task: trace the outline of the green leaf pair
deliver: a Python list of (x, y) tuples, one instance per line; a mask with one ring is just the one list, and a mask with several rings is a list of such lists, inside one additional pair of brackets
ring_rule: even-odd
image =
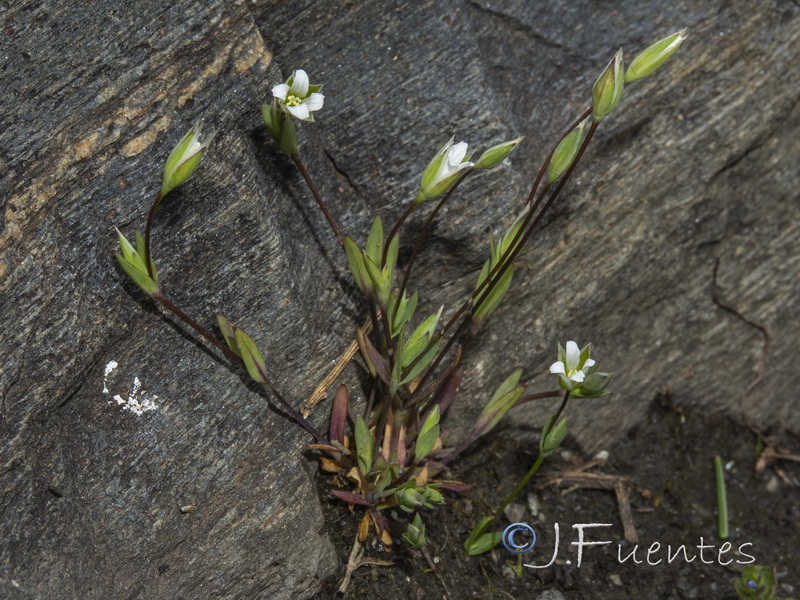
[[(396, 371), (395, 376), (401, 386), (410, 382), (416, 377), (430, 364), (439, 348), (440, 340), (429, 346), (431, 339), (435, 336), (437, 326), (444, 307), (440, 307), (439, 311), (431, 315), (422, 322), (406, 340), (404, 340), (404, 332), (401, 330), (398, 342), (398, 349), (399, 361), (395, 363)], [(403, 375), (403, 370), (410, 366), (412, 367)]]
[(412, 522), (403, 536), (403, 539), (410, 548), (416, 551), (426, 545), (425, 527), (419, 514), (416, 514)]
[(556, 415), (551, 415), (542, 430), (539, 442), (540, 448), (540, 454), (545, 457), (551, 455), (561, 444), (565, 438), (568, 432), (567, 427), (567, 422), (566, 417), (553, 426)]
[(439, 423), (440, 419), (440, 408), (437, 404), (429, 413), (424, 422), (417, 435), (415, 452), (416, 460), (418, 461), (427, 457), (434, 448), (439, 437), (440, 433)]
[[(491, 283), (484, 287), (477, 297), (478, 302), (473, 314), (474, 321), (480, 323), (496, 310), (509, 289), (513, 276), (514, 269), (513, 265), (509, 265), (503, 273), (500, 279), (491, 289), (487, 296), (486, 291)], [(493, 235), (489, 235), (490, 251), (490, 257), (485, 263), (477, 281), (476, 290), (480, 289), (484, 282), (506, 252), (514, 245), (514, 250), (519, 243), (514, 244), (514, 240), (521, 228), (524, 221), (524, 212), (517, 217), (517, 218), (499, 244), (495, 244)]]
[(376, 217), (370, 232), (365, 250), (361, 251), (349, 235), (344, 237), (344, 246), (351, 272), (357, 285), (366, 296), (376, 298), (384, 310), (388, 304), (394, 276), (394, 270), (397, 258), (399, 241), (397, 236), (393, 237), (386, 253), (386, 262), (382, 267), (384, 249), (383, 228), (380, 217)]
[(388, 305), (388, 313), (390, 321), (391, 337), (396, 338), (402, 330), (404, 325), (412, 318), (415, 312), (418, 300), (418, 295), (416, 291), (410, 300), (404, 290), (402, 298), (398, 299), (398, 292), (391, 294)]
[(496, 546), (502, 540), (502, 532), (484, 533), (487, 528), (495, 521), (494, 517), (489, 516), (482, 519), (470, 533), (464, 543), (464, 548), (468, 555), (475, 556), (487, 552)]
[(140, 233), (136, 232), (135, 236), (136, 244), (135, 248), (124, 236), (117, 228), (116, 230), (118, 235), (121, 253), (114, 254), (123, 270), (133, 282), (149, 296), (152, 297), (159, 292), (157, 271), (151, 256), (150, 262), (151, 270), (153, 274), (151, 277), (145, 264), (145, 243)]
[(525, 387), (518, 384), (523, 370), (519, 369), (510, 375), (501, 385), (496, 391), (489, 402), (485, 407), (477, 420), (473, 430), (477, 437), (491, 431), (507, 413), (510, 409), (514, 407), (524, 391)]
[(217, 318), (219, 327), (228, 346), (235, 354), (241, 358), (248, 373), (253, 380), (264, 385), (269, 384), (266, 365), (262, 355), (256, 345), (247, 333), (232, 323), (222, 315), (218, 313)]
[(359, 416), (355, 425), (355, 436), (356, 450), (359, 470), (366, 476), (371, 471), (375, 446), (375, 441), (363, 417)]

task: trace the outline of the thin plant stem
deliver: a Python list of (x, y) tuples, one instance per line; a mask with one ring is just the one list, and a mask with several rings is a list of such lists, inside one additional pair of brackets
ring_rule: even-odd
[(156, 210), (164, 196), (160, 191), (150, 209), (146, 223), (145, 234), (145, 254), (144, 258), (149, 277), (153, 278), (153, 273), (150, 248), (150, 240), (152, 224)]
[(417, 238), (407, 265), (402, 283), (399, 291), (398, 298), (402, 298), (402, 295), (406, 288), (415, 259), (421, 247), (425, 237), (435, 218), (443, 206), (452, 196), (454, 192), (464, 179), (474, 172), (474, 169), (469, 169), (460, 176), (455, 183), (440, 200), (437, 204), (435, 208), (426, 220), (420, 233)]
[(270, 391), (280, 404), (282, 409), (287, 412), (292, 419), (309, 433), (319, 442), (323, 444), (330, 444), (330, 440), (327, 439), (314, 428), (278, 391), (268, 378), (262, 385), (269, 391)]
[[(592, 124), (571, 166), (561, 178), (547, 201), (527, 228), (517, 243), (512, 241), (509, 248), (498, 263), (499, 268), (491, 282), (476, 301), (473, 308), (473, 313), (491, 293), (494, 287), (501, 279), (506, 271), (512, 264), (545, 215), (553, 204), (566, 184), (583, 155), (597, 128), (597, 122)], [(532, 214), (549, 188), (548, 184), (543, 190), (533, 207), (530, 214)], [(524, 225), (519, 231), (524, 231)], [(473, 296), (477, 295), (477, 291)]]
[[(443, 329), (444, 333), (476, 299), (483, 292), (481, 300), (489, 296), (494, 286), (501, 280), (507, 264), (511, 264), (522, 249), (538, 221), (530, 228), (527, 227), (541, 203), (542, 199), (550, 188), (550, 184), (546, 184), (537, 198), (536, 193), (546, 170), (559, 143), (577, 127), (592, 113), (591, 107), (581, 115), (570, 127), (556, 144), (548, 155), (539, 171), (526, 201), (529, 208), (525, 219), (503, 255), (484, 280)], [(546, 206), (541, 210), (540, 217), (545, 213), (579, 161), (591, 135), (587, 137), (581, 150), (573, 162), (572, 166), (562, 178), (559, 186)], [(491, 285), (487, 293), (483, 291)]]
[(562, 396), (561, 395), (561, 389), (551, 391), (525, 395), (519, 398), (516, 403), (515, 406), (535, 400), (558, 397)]
[[(535, 202), (532, 202), (554, 152), (559, 143), (587, 117), (591, 114), (591, 107), (575, 121), (547, 156), (536, 178), (526, 201), (529, 208), (525, 220), (509, 246), (489, 274), (445, 325), (436, 336), (433, 336), (425, 350), (420, 356), (424, 356), (425, 352), (441, 339), (444, 335), (471, 306), (470, 314), (465, 321), (470, 319), (475, 310), (487, 299), (506, 271), (522, 250), (525, 242), (529, 239), (541, 219), (551, 206), (577, 165), (593, 135), (597, 124), (593, 124), (582, 145), (580, 150), (568, 171), (564, 174), (555, 190), (532, 224), (528, 226), (544, 196), (550, 188), (549, 184), (545, 185)], [(456, 332), (428, 369), (434, 371), (452, 346), (459, 332)], [(425, 380), (428, 372), (422, 379)]]
[(322, 211), (328, 221), (331, 228), (339, 243), (343, 248), (343, 238), (339, 228), (329, 210), (318, 189), (311, 178), (306, 168), (301, 161), (299, 154), (292, 154), (290, 157), (301, 174), (305, 181), (319, 207)]
[[(221, 351), (229, 358), (243, 367), (245, 362), (223, 342), (198, 323), (159, 291), (152, 297), (192, 328)], [(331, 443), (323, 436), (309, 423), (302, 416), (278, 391), (268, 379), (263, 385), (277, 400), (283, 410), (287, 412), (292, 419), (314, 437), (319, 443), (327, 444)]]
[(543, 432), (543, 437), (546, 438), (549, 434), (554, 426), (558, 423), (558, 421), (566, 406), (570, 396), (570, 390), (566, 390), (561, 404), (552, 421), (552, 422), (545, 432)]
[(229, 348), (226, 343), (220, 340), (214, 335), (188, 315), (175, 304), (160, 292), (151, 296), (166, 308), (177, 316), (220, 350), (229, 358), (240, 365), (244, 365), (242, 359)]
[[(536, 472), (543, 462), (547, 455), (540, 452), (534, 464), (528, 472), (504, 501), (498, 508), (493, 515), (494, 520), (499, 519), (505, 509), (524, 487)], [(542, 431), (542, 440), (546, 439), (552, 429), (558, 422), (560, 416), (565, 408), (569, 398), (570, 393), (568, 389), (558, 410), (547, 429)]]
[[(430, 340), (428, 347), (440, 340), (451, 326), (471, 306), (470, 314), (466, 316), (465, 321), (471, 320), (472, 315), (490, 295), (507, 270), (521, 251), (523, 247), (556, 199), (573, 172), (595, 132), (597, 127), (597, 123), (593, 123), (575, 159), (569, 169), (562, 177), (553, 192), (536, 217), (525, 230), (524, 224), (504, 254), (492, 270), (493, 275), (488, 276), (439, 333)], [(452, 345), (453, 338), (457, 336), (457, 331), (429, 368), (432, 372), (436, 368)], [(547, 191), (549, 186), (545, 186), (526, 218), (527, 223)], [(517, 242), (519, 235), (524, 229), (525, 232)], [(483, 287), (483, 292), (478, 298), (477, 296)]]
[(389, 247), (398, 230), (403, 223), (417, 207), (419, 203), (412, 202), (407, 208), (392, 228), (385, 242), (381, 260), (381, 268), (385, 267)]
[[(465, 331), (471, 321), (465, 318), (456, 331), (450, 338), (443, 349), (439, 352), (433, 362), (426, 370), (418, 384), (414, 393), (408, 401), (408, 405), (412, 405), (418, 400), (423, 397), (422, 391), (429, 378), (430, 378), (456, 341)], [(412, 369), (415, 364), (414, 360), (406, 369)], [(419, 355), (423, 356), (427, 352), (427, 348)]]

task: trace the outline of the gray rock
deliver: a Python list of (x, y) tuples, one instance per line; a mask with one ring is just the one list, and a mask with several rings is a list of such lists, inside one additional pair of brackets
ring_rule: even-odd
[[(339, 250), (297, 173), (266, 141), (257, 106), (292, 69), (302, 67), (325, 87), (326, 105), (315, 125), (300, 128), (305, 161), (344, 229), (361, 239), (376, 212), (392, 220), (414, 195), (419, 173), (435, 150), (453, 134), (478, 149), (524, 133), (528, 140), (502, 169), (469, 180), (437, 224), (413, 284), (433, 310), (468, 291), (486, 256), (486, 229), (506, 227), (516, 214), (536, 169), (561, 130), (587, 106), (591, 83), (620, 44), (632, 55), (660, 36), (688, 25), (692, 37), (661, 73), (628, 88), (619, 111), (604, 122), (584, 162), (522, 261), (509, 297), (472, 346), (460, 409), (446, 423), (457, 438), (506, 375), (520, 366), (538, 390), (553, 385), (547, 373), (557, 341), (592, 341), (600, 366), (616, 373), (611, 399), (575, 402), (569, 407), (570, 429), (588, 452), (606, 446), (639, 421), (660, 384), (671, 385), (679, 405), (744, 412), (755, 425), (800, 429), (800, 416), (789, 403), (800, 382), (794, 351), (800, 332), (798, 231), (800, 20), (797, 4), (682, 0), (669, 4), (575, 2), (348, 2), (333, 10), (320, 1), (246, 3), (220, 0), (74, 3), (21, 1), (0, 9), (3, 25), (0, 161), (2, 313), (0, 317), (0, 483), (0, 595), (7, 597), (307, 598), (339, 568), (312, 478), (317, 465), (302, 450), (309, 436), (283, 419), (244, 376), (126, 283), (113, 258), (116, 225), (129, 236), (142, 227), (167, 153), (198, 116), (222, 129), (197, 174), (164, 203), (156, 223), (154, 254), (165, 290), (209, 328), (218, 310), (250, 332), (265, 352), (275, 383), (299, 406), (347, 345), (364, 316)], [(765, 347), (760, 331), (712, 301), (712, 272), (717, 258), (720, 299), (770, 333), (764, 380), (745, 396)], [(515, 411), (513, 427), (538, 430), (549, 407), (538, 403)], [(155, 406), (137, 416), (114, 395)], [(328, 427), (324, 404), (310, 419), (320, 430)], [(105, 366), (118, 362), (104, 383)]]

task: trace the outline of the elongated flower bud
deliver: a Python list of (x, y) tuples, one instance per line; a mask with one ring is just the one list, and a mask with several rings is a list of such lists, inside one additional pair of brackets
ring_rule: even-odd
[(676, 52), (687, 36), (687, 28), (682, 30), (667, 37), (657, 42), (649, 47), (637, 56), (630, 64), (626, 72), (625, 81), (627, 83), (646, 77), (663, 65)]
[(589, 120), (588, 116), (560, 142), (554, 152), (550, 164), (547, 183), (550, 184), (562, 176), (571, 166), (575, 160), (584, 138), (584, 132)]
[(213, 130), (209, 135), (203, 136), (201, 124), (198, 120), (171, 152), (165, 164), (162, 180), (161, 197), (165, 196), (169, 192), (183, 183), (191, 176), (196, 169), (205, 151), (216, 134)]
[(491, 169), (500, 164), (521, 142), (524, 138), (524, 136), (494, 146), (485, 151), (474, 165), (474, 169)]
[(614, 111), (618, 105), (620, 101), (624, 85), (624, 69), (622, 48), (620, 49), (603, 72), (598, 78), (594, 85), (592, 93), (593, 113), (594, 122), (599, 122)]
[(418, 204), (426, 199), (446, 193), (454, 184), (462, 170), (471, 168), (475, 165), (469, 161), (470, 156), (467, 154), (468, 144), (463, 142), (453, 145), (454, 136), (440, 149), (424, 170), (421, 179), (420, 188), (414, 203)]

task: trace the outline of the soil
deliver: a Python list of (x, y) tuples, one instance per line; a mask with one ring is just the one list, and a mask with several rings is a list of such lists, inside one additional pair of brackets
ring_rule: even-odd
[[(670, 599), (736, 599), (733, 584), (746, 563), (774, 566), (777, 572), (777, 598), (784, 599), (800, 595), (800, 468), (800, 439), (785, 432), (763, 438), (741, 423), (724, 416), (687, 413), (676, 408), (668, 392), (660, 394), (652, 401), (647, 421), (610, 449), (607, 460), (586, 470), (629, 479), (631, 514), (639, 540), (638, 547), (626, 541), (614, 490), (542, 487), (549, 474), (578, 468), (593, 460), (570, 448), (569, 437), (558, 454), (550, 457), (516, 501), (516, 520), (532, 525), (538, 537), (535, 549), (523, 555), (525, 564), (547, 565), (555, 550), (555, 522), (559, 527), (560, 540), (554, 565), (542, 569), (523, 568), (519, 578), (505, 563), (517, 559), (501, 545), (480, 557), (468, 557), (462, 543), (475, 522), (488, 515), (535, 461), (535, 439), (506, 429), (493, 433), (460, 460), (454, 475), (475, 487), (463, 494), (448, 493), (447, 504), (424, 514), (428, 543), (424, 553), (409, 552), (398, 542), (390, 553), (368, 542), (367, 556), (395, 562), (393, 566), (367, 566), (356, 570), (344, 599), (363, 600), (500, 598), (522, 600), (659, 598)], [(320, 489), (327, 501), (326, 511), (343, 567), (336, 579), (328, 580), (319, 600), (343, 598), (335, 592), (345, 569), (360, 511), (354, 515), (324, 491), (329, 487), (320, 475)], [(723, 458), (730, 528), (728, 548), (718, 535), (714, 456)], [(580, 567), (577, 558), (578, 524), (606, 523), (610, 527), (585, 528), (585, 541), (612, 541), (604, 545), (584, 546)], [(759, 450), (763, 460), (772, 450), (795, 455), (793, 459), (768, 460), (764, 469), (757, 469)]]

